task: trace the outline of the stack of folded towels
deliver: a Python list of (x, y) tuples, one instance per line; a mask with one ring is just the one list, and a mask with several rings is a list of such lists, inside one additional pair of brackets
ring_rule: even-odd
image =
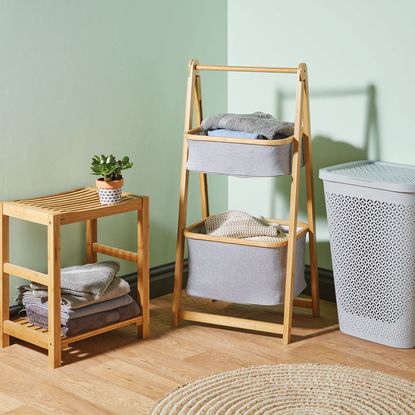
[[(116, 276), (120, 267), (117, 262), (107, 261), (98, 263), (70, 267), (61, 269), (61, 331), (63, 336), (72, 336), (83, 332), (100, 328), (106, 325), (129, 319), (139, 315), (140, 310), (138, 305), (129, 294), (130, 290), (129, 284), (124, 280)], [(44, 328), (48, 328), (48, 294), (47, 287), (33, 282), (28, 286), (19, 286), (20, 298), (30, 323)]]
[(201, 124), (202, 132), (210, 136), (231, 137), (254, 139), (265, 139), (272, 140), (285, 138), (294, 134), (294, 124), (290, 122), (279, 121), (270, 114), (259, 112), (248, 114), (242, 114), (222, 113), (204, 119)]

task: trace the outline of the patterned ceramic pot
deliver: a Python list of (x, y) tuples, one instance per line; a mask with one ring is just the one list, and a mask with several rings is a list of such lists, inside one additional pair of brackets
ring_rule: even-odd
[(122, 197), (122, 188), (124, 184), (124, 179), (109, 181), (108, 183), (101, 178), (96, 180), (96, 184), (98, 191), (100, 199), (100, 203), (103, 205), (110, 205), (118, 203)]

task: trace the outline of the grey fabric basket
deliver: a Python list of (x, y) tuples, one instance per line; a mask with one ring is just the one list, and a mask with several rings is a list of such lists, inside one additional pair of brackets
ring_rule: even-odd
[[(287, 254), (287, 243), (281, 247), (269, 248), (258, 246), (257, 241), (252, 241), (252, 246), (197, 239), (191, 237), (197, 233), (202, 233), (201, 228), (186, 232), (189, 251), (189, 257), (188, 280), (186, 290), (187, 294), (193, 296), (243, 304), (272, 305), (282, 304), (284, 300)], [(296, 251), (296, 259), (294, 295), (298, 296), (306, 287), (304, 275), (305, 234), (297, 238)]]
[[(233, 176), (254, 177), (269, 177), (287, 175), (291, 173), (292, 151), (292, 143), (276, 145), (252, 144), (243, 144), (228, 142), (206, 141), (192, 140), (188, 135), (188, 146), (189, 150), (187, 164), (187, 169), (191, 171), (196, 171), (208, 173), (224, 174)], [(301, 166), (305, 165), (303, 155), (301, 158)]]

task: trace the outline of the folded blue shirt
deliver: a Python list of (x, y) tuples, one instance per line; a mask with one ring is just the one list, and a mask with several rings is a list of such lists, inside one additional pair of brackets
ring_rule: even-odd
[(236, 131), (224, 129), (214, 129), (216, 130), (211, 130), (207, 131), (208, 136), (221, 137), (245, 138), (250, 139), (257, 139), (262, 138), (262, 136), (258, 134), (254, 133), (250, 133), (241, 131)]

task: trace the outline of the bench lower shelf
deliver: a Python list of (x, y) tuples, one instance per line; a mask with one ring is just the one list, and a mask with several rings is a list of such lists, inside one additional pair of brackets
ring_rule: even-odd
[[(19, 318), (15, 320), (5, 320), (3, 323), (4, 333), (11, 336), (31, 343), (43, 348), (48, 349), (49, 339), (49, 334), (47, 329), (31, 324), (27, 318)], [(137, 316), (137, 317), (107, 325), (103, 327), (76, 335), (67, 337), (62, 335), (61, 340), (61, 348), (63, 349), (67, 348), (69, 344), (106, 332), (131, 325), (138, 325), (142, 324), (142, 316)]]

